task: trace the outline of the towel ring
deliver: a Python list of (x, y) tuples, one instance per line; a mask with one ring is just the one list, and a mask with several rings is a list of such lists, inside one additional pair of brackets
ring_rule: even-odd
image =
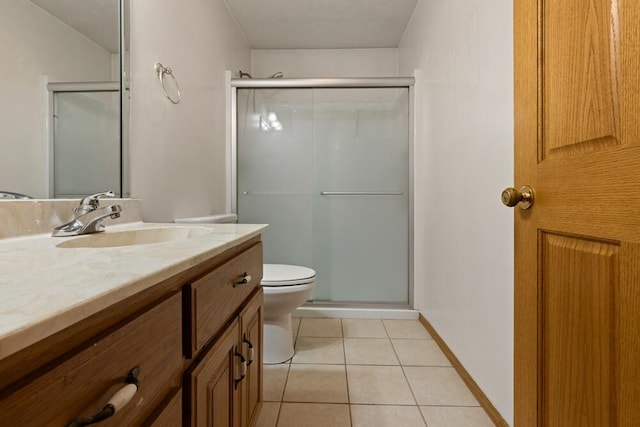
[[(181, 100), (181, 94), (178, 82), (170, 67), (165, 67), (160, 63), (155, 63), (155, 69), (157, 72), (158, 76), (163, 92), (168, 99), (174, 104), (179, 104)], [(168, 93), (165, 87), (164, 81), (165, 75), (169, 75), (173, 80), (176, 86), (177, 92), (177, 99), (172, 98)]]

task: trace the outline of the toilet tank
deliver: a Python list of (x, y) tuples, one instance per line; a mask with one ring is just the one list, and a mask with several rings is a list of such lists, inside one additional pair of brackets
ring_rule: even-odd
[(204, 216), (196, 217), (178, 218), (174, 219), (174, 223), (193, 224), (201, 224), (224, 223), (236, 223), (238, 218), (237, 214), (231, 213), (225, 214), (216, 214)]

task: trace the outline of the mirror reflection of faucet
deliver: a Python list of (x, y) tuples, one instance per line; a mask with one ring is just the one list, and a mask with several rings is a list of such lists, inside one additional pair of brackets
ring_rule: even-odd
[(111, 191), (91, 195), (84, 198), (80, 201), (80, 205), (73, 210), (74, 218), (69, 222), (55, 228), (52, 233), (52, 237), (61, 237), (88, 234), (105, 231), (103, 222), (109, 218), (114, 219), (119, 218), (123, 208), (119, 205), (111, 205), (104, 207), (100, 207), (99, 202), (101, 198), (106, 197), (112, 198), (116, 195)]
[(25, 194), (9, 191), (0, 190), (0, 199), (32, 199), (32, 197)]

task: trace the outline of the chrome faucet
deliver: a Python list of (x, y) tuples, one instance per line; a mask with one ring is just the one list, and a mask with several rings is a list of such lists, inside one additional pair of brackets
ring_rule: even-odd
[(100, 232), (106, 230), (102, 222), (109, 218), (115, 219), (120, 217), (120, 213), (123, 208), (119, 205), (111, 205), (101, 208), (99, 206), (99, 199), (103, 197), (116, 197), (112, 191), (110, 191), (91, 195), (84, 198), (80, 201), (80, 205), (73, 210), (74, 218), (69, 222), (55, 228), (52, 233), (52, 237), (59, 237), (79, 235)]

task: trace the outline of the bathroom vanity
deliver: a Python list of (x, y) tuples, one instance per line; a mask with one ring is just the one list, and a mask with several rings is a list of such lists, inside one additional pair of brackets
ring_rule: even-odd
[[(262, 273), (261, 225), (220, 224), (209, 226), (211, 233), (196, 233), (193, 238), (177, 238), (150, 244), (130, 244), (116, 247), (64, 247), (61, 240), (42, 235), (0, 241), (0, 263), (3, 269), (0, 287), (3, 296), (0, 309), (0, 425), (41, 426), (67, 426), (75, 417), (88, 417), (100, 412), (114, 394), (131, 383), (138, 383), (137, 390), (129, 402), (98, 426), (254, 426), (262, 404), (262, 291), (259, 285)], [(186, 227), (134, 223), (111, 227), (105, 234), (142, 229), (148, 230)]]

